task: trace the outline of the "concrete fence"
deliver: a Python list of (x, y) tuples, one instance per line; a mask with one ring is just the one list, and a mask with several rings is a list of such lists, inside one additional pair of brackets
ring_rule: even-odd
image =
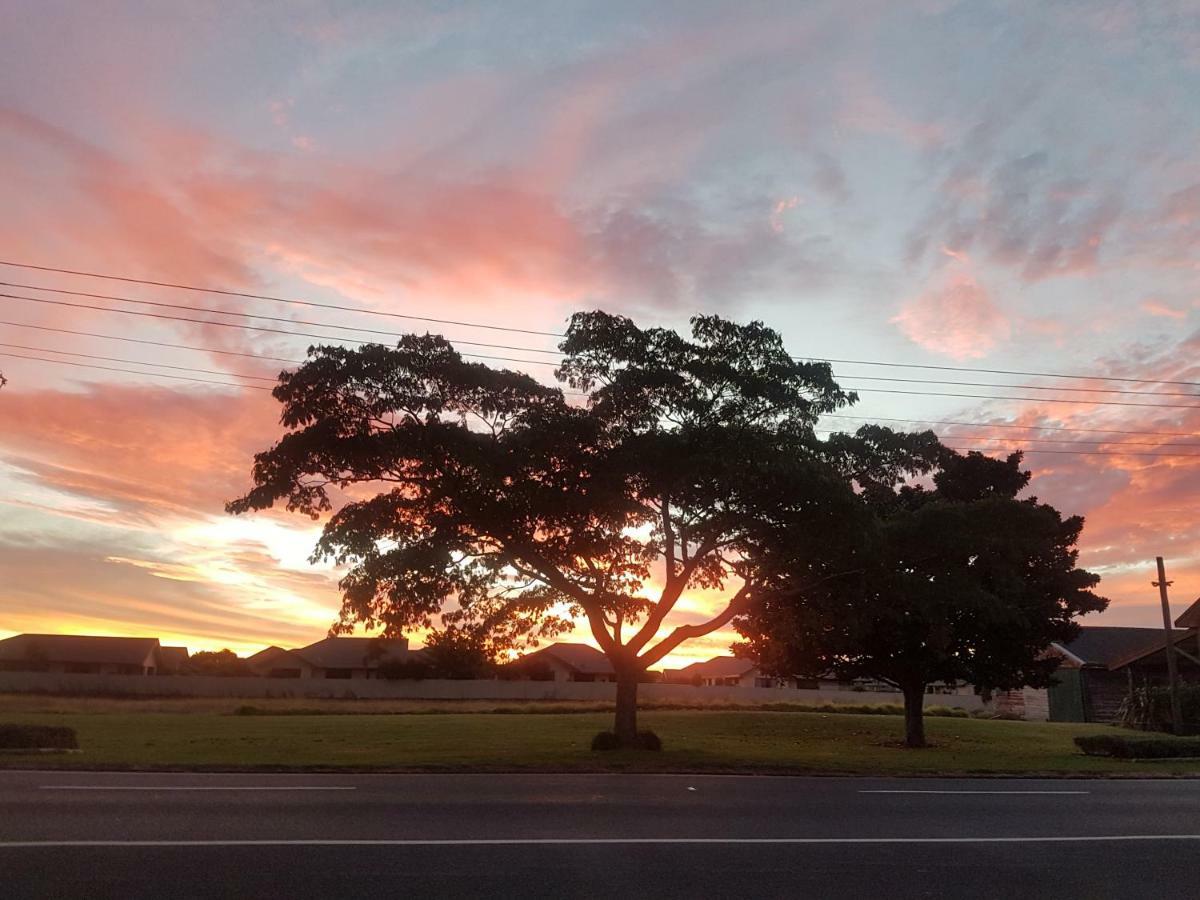
[[(398, 681), (194, 676), (135, 676), (14, 672), (0, 672), (0, 693), (33, 693), (135, 697), (213, 697), (250, 698), (481, 700), (568, 700), (613, 701), (616, 684), (551, 681), (453, 680)], [(721, 686), (706, 687), (661, 683), (640, 685), (639, 695), (642, 700), (701, 704), (715, 702), (740, 703), (785, 702), (851, 704), (902, 704), (900, 693)], [(972, 694), (927, 695), (926, 704), (959, 707), (969, 711), (984, 707), (979, 697)]]

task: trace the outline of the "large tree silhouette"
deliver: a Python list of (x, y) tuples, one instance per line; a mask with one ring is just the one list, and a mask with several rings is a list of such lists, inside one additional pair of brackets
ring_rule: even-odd
[[(973, 452), (963, 455), (942, 446), (932, 433), (899, 434), (878, 426), (865, 426), (855, 435), (834, 435), (826, 445), (833, 461), (854, 484), (871, 519), (842, 547), (816, 555), (800, 544), (782, 565), (771, 589), (760, 589), (752, 612), (737, 621), (750, 653), (768, 670), (787, 673), (879, 679), (900, 688), (905, 700), (907, 746), (924, 747), (923, 700), (929, 683), (964, 681), (983, 688), (1004, 689), (1046, 685), (1058, 661), (1042, 652), (1053, 641), (1068, 640), (1078, 632), (1075, 616), (1104, 609), (1108, 601), (1092, 592), (1100, 577), (1078, 568), (1076, 545), (1084, 523), (1080, 516), (1063, 518), (1056, 509), (1033, 498), (1017, 499), (1030, 480), (1018, 452), (1001, 461)], [(853, 554), (854, 569), (827, 579), (819, 576), (845, 565), (838, 555)]]
[[(757, 323), (742, 326), (711, 316), (693, 318), (690, 339), (666, 329), (641, 329), (628, 319), (595, 311), (574, 315), (561, 349), (566, 357), (556, 375), (573, 393), (542, 385), (529, 376), (465, 361), (441, 336), (405, 336), (396, 347), (314, 348), (303, 367), (282, 374), (275, 390), (287, 434), (255, 459), (253, 490), (228, 506), (235, 514), (285, 501), (287, 508), (317, 517), (331, 513), (313, 557), (347, 565), (338, 631), (360, 624), (395, 635), (425, 625), (447, 608), (458, 626), (482, 628), (515, 644), (558, 632), (565, 620), (582, 617), (617, 673), (616, 733), (622, 745), (636, 745), (638, 676), (688, 640), (716, 631), (748, 608), (771, 553), (788, 542), (828, 543), (855, 502), (844, 481), (817, 459), (812, 428), (818, 416), (854, 400), (836, 386), (827, 364), (794, 361), (776, 333)], [(720, 597), (718, 611), (667, 629), (664, 622), (687, 590), (704, 589)]]

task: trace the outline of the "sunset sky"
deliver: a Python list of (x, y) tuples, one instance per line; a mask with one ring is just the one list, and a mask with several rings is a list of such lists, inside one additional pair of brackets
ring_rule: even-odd
[[(1167, 557), (1177, 612), (1200, 592), (1200, 408), (1200, 5), (1190, 2), (572, 3), (141, 3), (0, 0), (0, 259), (556, 333), (573, 309), (602, 308), (648, 323), (682, 327), (696, 311), (767, 321), (797, 354), (833, 358), (840, 381), (863, 395), (852, 416), (981, 424), (934, 426), (953, 447), (1028, 448), (1036, 496), (1087, 518), (1081, 557), (1113, 604), (1096, 624), (1156, 625), (1153, 556)], [(281, 512), (230, 519), (221, 506), (248, 487), (251, 456), (279, 436), (277, 405), (268, 392), (111, 370), (129, 369), (232, 384), (235, 373), (271, 379), (284, 363), (211, 352), (215, 349), (299, 360), (310, 339), (0, 297), (0, 584), (0, 636), (27, 631), (154, 635), (198, 649), (299, 645), (322, 637), (338, 610), (337, 572), (307, 564), (316, 526)], [(52, 293), (52, 288), (395, 332), (403, 321), (0, 265), (0, 294), (245, 324), (243, 320)], [(454, 326), (448, 338), (532, 349), (472, 352), (528, 358), (555, 339)], [(868, 365), (867, 361), (1147, 380), (1105, 381)], [(684, 647), (668, 665), (723, 652), (731, 636), (723, 632)], [(716, 600), (695, 595), (675, 621), (693, 619)], [(928, 393), (1046, 397), (1041, 401), (932, 396)], [(109, 367), (101, 370), (16, 357), (12, 354)], [(854, 428), (857, 420), (829, 419), (822, 428)], [(969, 381), (970, 386), (870, 379)], [(996, 422), (1060, 430), (995, 428)]]

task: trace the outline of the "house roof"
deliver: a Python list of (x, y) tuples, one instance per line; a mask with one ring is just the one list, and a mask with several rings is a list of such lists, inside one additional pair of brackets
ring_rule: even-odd
[[(1073, 640), (1057, 645), (1081, 665), (1108, 668), (1117, 668), (1151, 653), (1163, 647), (1163, 632), (1160, 628), (1103, 626), (1084, 626)], [(1182, 636), (1188, 632), (1176, 631), (1177, 635)]]
[(757, 668), (756, 662), (733, 656), (718, 656), (706, 661), (693, 663), (679, 670), (679, 675), (721, 678), (732, 677), (740, 677)]
[(404, 658), (407, 652), (408, 638), (389, 639), (368, 637), (330, 637), (291, 652), (314, 666), (321, 668), (375, 668), (384, 657)]
[[(1134, 663), (1146, 660), (1160, 653), (1165, 657), (1166, 642), (1161, 629), (1156, 638), (1146, 645), (1131, 652), (1115, 661), (1109, 667), (1113, 669), (1119, 669)], [(1175, 629), (1172, 632), (1172, 643), (1177, 645), (1186, 638), (1194, 638), (1195, 631)]]
[(271, 669), (292, 668), (299, 668), (303, 661), (292, 651), (272, 645), (265, 648), (246, 658), (246, 663), (252, 671), (262, 673)]
[(159, 639), (153, 638), (42, 634), (22, 634), (0, 641), (0, 660), (25, 660), (38, 659), (48, 662), (105, 663), (124, 665), (143, 665), (146, 659), (159, 648)]
[(189, 653), (186, 647), (166, 646), (159, 646), (158, 653), (159, 664), (165, 668), (175, 670), (181, 668), (187, 661), (189, 657)]
[(260, 661), (274, 655), (282, 653), (285, 654), (291, 652), (277, 646), (271, 645), (247, 657), (247, 662), (251, 662)]
[(1175, 621), (1175, 627), (1185, 629), (1195, 629), (1200, 628), (1200, 598), (1197, 598)]
[(524, 662), (544, 656), (550, 656), (573, 671), (584, 674), (612, 674), (614, 670), (610, 661), (601, 651), (589, 645), (581, 643), (558, 642), (523, 656), (518, 662)]

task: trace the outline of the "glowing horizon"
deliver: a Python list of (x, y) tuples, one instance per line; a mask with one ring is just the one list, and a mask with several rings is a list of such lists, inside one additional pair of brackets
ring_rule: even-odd
[[(1200, 444), (1200, 376), (1200, 98), (1200, 15), (1100, 2), (1014, 8), (962, 2), (768, 4), (755, 16), (728, 5), (659, 8), (598, 4), (517, 16), (495, 5), (464, 3), (441, 9), (303, 5), (236, 11), (203, 3), (141, 6), (1, 1), (6, 78), (0, 79), (1, 257), (15, 261), (557, 333), (573, 310), (602, 307), (648, 324), (682, 327), (696, 311), (767, 322), (797, 355), (1095, 377), (1077, 381), (837, 363), (838, 378), (864, 396), (850, 416), (1117, 430), (1037, 432), (1032, 492), (1066, 513), (1086, 515), (1080, 564), (1100, 573), (1113, 606), (1092, 624), (1158, 625), (1153, 556), (1166, 556), (1178, 612), (1200, 594), (1200, 464), (1190, 463)], [(10, 382), (0, 392), (0, 631), (149, 634), (196, 649), (304, 645), (322, 636), (339, 609), (335, 571), (308, 563), (314, 525), (279, 511), (232, 519), (222, 505), (248, 488), (251, 459), (281, 433), (270, 394), (111, 371), (136, 365), (61, 355), (62, 351), (209, 370), (208, 380), (273, 376), (284, 363), (228, 354), (301, 359), (307, 339), (0, 298), (0, 343), (0, 367)], [(6, 282), (389, 330), (401, 321), (2, 267)], [(943, 426), (938, 432), (954, 446), (1015, 448), (1014, 430)], [(878, 376), (1036, 386), (992, 392), (1046, 401), (993, 401), (928, 393), (985, 394), (986, 388), (867, 380)], [(552, 351), (554, 338), (451, 327), (449, 338)], [(684, 645), (663, 664), (673, 667), (722, 653), (731, 631)], [(123, 305), (13, 287), (0, 292), (97, 305)], [(698, 592), (669, 625), (718, 603)], [(110, 367), (91, 370), (14, 357), (14, 353)], [(467, 352), (528, 358), (529, 352), (462, 347)], [(1117, 387), (1162, 397), (1082, 392)], [(508, 363), (546, 380), (549, 367)]]

